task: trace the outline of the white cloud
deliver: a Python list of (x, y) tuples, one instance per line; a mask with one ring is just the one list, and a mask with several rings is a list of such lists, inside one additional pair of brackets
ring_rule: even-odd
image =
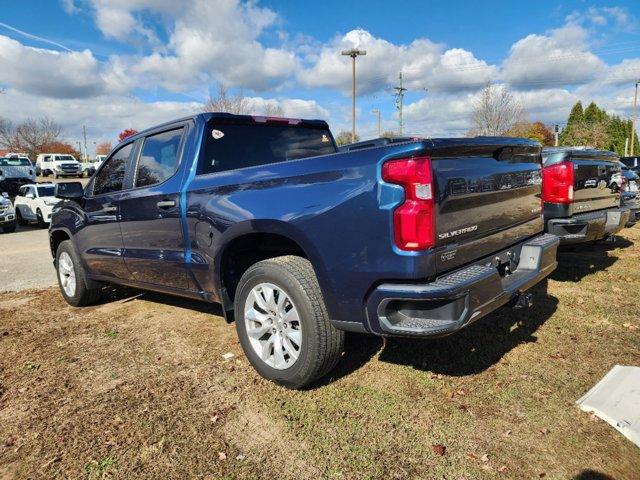
[(2, 66), (0, 70), (0, 83), (11, 86), (26, 92), (46, 96), (61, 98), (87, 97), (102, 93), (107, 86), (100, 75), (99, 63), (89, 50), (68, 52), (28, 47), (13, 39), (0, 35), (0, 59)]
[(320, 50), (319, 56), (306, 59), (311, 65), (299, 73), (298, 79), (304, 85), (310, 87), (327, 87), (339, 89), (346, 93), (350, 91), (351, 79), (350, 58), (339, 54), (343, 49), (357, 48), (367, 50), (367, 56), (358, 57), (356, 66), (358, 91), (362, 93), (370, 93), (398, 83), (398, 73), (402, 71), (408, 87), (416, 89), (425, 88), (452, 91), (474, 88), (483, 84), (495, 74), (495, 67), (475, 58), (472, 53), (462, 49), (454, 49), (443, 51), (443, 46), (422, 38), (415, 40), (408, 45), (396, 45), (384, 39), (375, 37), (366, 30), (356, 29), (334, 39)]
[(605, 69), (605, 63), (595, 55), (587, 50), (586, 40), (588, 35), (587, 30), (577, 25), (567, 25), (552, 31), (547, 35), (532, 34), (518, 41), (511, 47), (509, 55), (502, 65), (502, 79), (517, 87), (526, 88), (544, 88), (551, 85), (580, 84), (587, 82), (595, 77)]

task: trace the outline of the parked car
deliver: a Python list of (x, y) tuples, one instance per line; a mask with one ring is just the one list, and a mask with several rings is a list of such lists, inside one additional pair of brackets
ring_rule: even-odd
[(7, 192), (3, 192), (0, 198), (0, 227), (4, 233), (10, 233), (15, 231), (16, 227), (16, 222), (15, 211)]
[(95, 162), (83, 162), (85, 163), (81, 163), (83, 176), (90, 177), (95, 173), (97, 166)]
[(22, 157), (13, 156), (9, 157), (4, 157), (0, 158), (0, 191), (5, 192), (12, 196), (16, 194), (20, 186), (26, 183), (30, 183), (35, 181), (35, 169), (27, 157)]
[(622, 174), (623, 180), (623, 186), (621, 194), (622, 201), (622, 205), (630, 209), (630, 217), (625, 227), (632, 227), (640, 218), (640, 193), (638, 187), (640, 183), (640, 177), (637, 173), (630, 169), (623, 163), (621, 163)]
[(111, 153), (84, 190), (79, 182), (56, 184), (57, 197), (65, 200), (56, 207), (48, 234), (62, 294), (68, 303), (77, 307), (96, 301), (104, 284), (120, 284), (220, 303), (227, 321), (235, 320), (240, 342), (250, 362), (262, 376), (292, 388), (303, 387), (331, 370), (341, 358), (345, 330), (388, 336), (433, 337), (453, 333), (511, 301), (520, 306), (530, 306), (532, 296), (525, 292), (556, 269), (557, 237), (543, 233), (540, 144), (525, 139), (493, 138), (430, 139), (340, 153), (325, 121), (283, 119), (207, 113), (164, 124), (129, 137)]
[(38, 154), (36, 162), (36, 166), (39, 167), (42, 176), (46, 177), (52, 174), (54, 178), (62, 177), (75, 176), (79, 178), (82, 178), (84, 174), (82, 165), (73, 155), (65, 154)]
[(543, 161), (543, 172), (542, 199), (544, 203), (544, 215), (547, 232), (560, 236), (561, 243), (579, 243), (604, 239), (625, 227), (630, 215), (629, 208), (621, 206), (621, 195), (619, 186), (621, 182), (621, 169), (618, 163), (618, 158), (613, 152), (569, 147), (544, 148), (542, 153)]
[(29, 184), (21, 187), (14, 201), (17, 222), (22, 225), (32, 222), (36, 222), (40, 227), (45, 227), (51, 222), (52, 208), (60, 201), (54, 195), (54, 183), (40, 183), (38, 184)]

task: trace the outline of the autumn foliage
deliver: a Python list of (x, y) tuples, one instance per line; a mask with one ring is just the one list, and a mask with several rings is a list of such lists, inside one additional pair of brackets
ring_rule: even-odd
[(118, 137), (120, 142), (121, 142), (127, 138), (138, 133), (138, 131), (134, 129), (130, 128), (124, 130), (120, 133)]

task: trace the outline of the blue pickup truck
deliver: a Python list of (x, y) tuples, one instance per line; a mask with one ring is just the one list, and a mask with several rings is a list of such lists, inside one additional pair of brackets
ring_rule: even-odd
[(421, 139), (339, 152), (326, 122), (208, 113), (170, 122), (140, 133), (118, 144), (84, 189), (78, 182), (58, 184), (56, 194), (60, 199), (50, 226), (50, 244), (62, 294), (69, 304), (81, 307), (97, 300), (104, 285), (119, 284), (222, 304), (226, 321), (235, 321), (241, 345), (250, 362), (261, 375), (289, 388), (302, 388), (332, 370), (342, 354), (345, 330), (385, 336), (433, 337), (450, 334), (507, 303), (529, 304), (531, 294), (523, 293), (555, 269), (558, 237), (544, 233), (541, 200), (541, 147), (534, 141), (508, 138)]

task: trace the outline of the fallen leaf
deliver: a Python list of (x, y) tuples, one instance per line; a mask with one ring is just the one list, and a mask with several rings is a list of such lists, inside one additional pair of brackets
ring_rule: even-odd
[(498, 470), (500, 473), (505, 474), (508, 472), (508, 468), (507, 467), (503, 465), (504, 466), (501, 466)]
[(236, 460), (243, 460), (245, 457), (245, 455), (243, 454), (239, 454), (236, 456)]
[(212, 423), (216, 423), (218, 421), (219, 417), (219, 415), (215, 414), (210, 417), (210, 419)]
[(456, 391), (456, 394), (460, 396), (465, 396), (466, 394), (465, 390), (464, 390), (461, 389)]
[(236, 356), (233, 353), (229, 352), (223, 354), (222, 355), (223, 359), (228, 360), (229, 360), (235, 357)]
[(545, 472), (540, 472), (538, 476), (540, 477), (538, 478), (543, 478), (547, 475), (546, 474)]
[(485, 463), (489, 461), (489, 459), (488, 454), (484, 454), (483, 456), (482, 454), (481, 461)]
[(440, 444), (436, 444), (433, 446), (433, 450), (435, 454), (439, 456), (443, 456), (445, 454), (446, 448), (446, 447)]
[(508, 430), (504, 432), (503, 435), (505, 437), (509, 436), (510, 434), (511, 436), (512, 431), (510, 430)]
[(227, 456), (225, 452), (219, 452), (218, 455), (218, 459), (221, 461), (225, 461), (227, 458)]
[(470, 459), (475, 460), (479, 459), (478, 458), (478, 457), (475, 453), (471, 452), (467, 453), (467, 455)]
[(539, 432), (541, 435), (545, 435), (549, 433), (550, 431), (549, 429), (545, 427), (545, 428), (540, 429)]

